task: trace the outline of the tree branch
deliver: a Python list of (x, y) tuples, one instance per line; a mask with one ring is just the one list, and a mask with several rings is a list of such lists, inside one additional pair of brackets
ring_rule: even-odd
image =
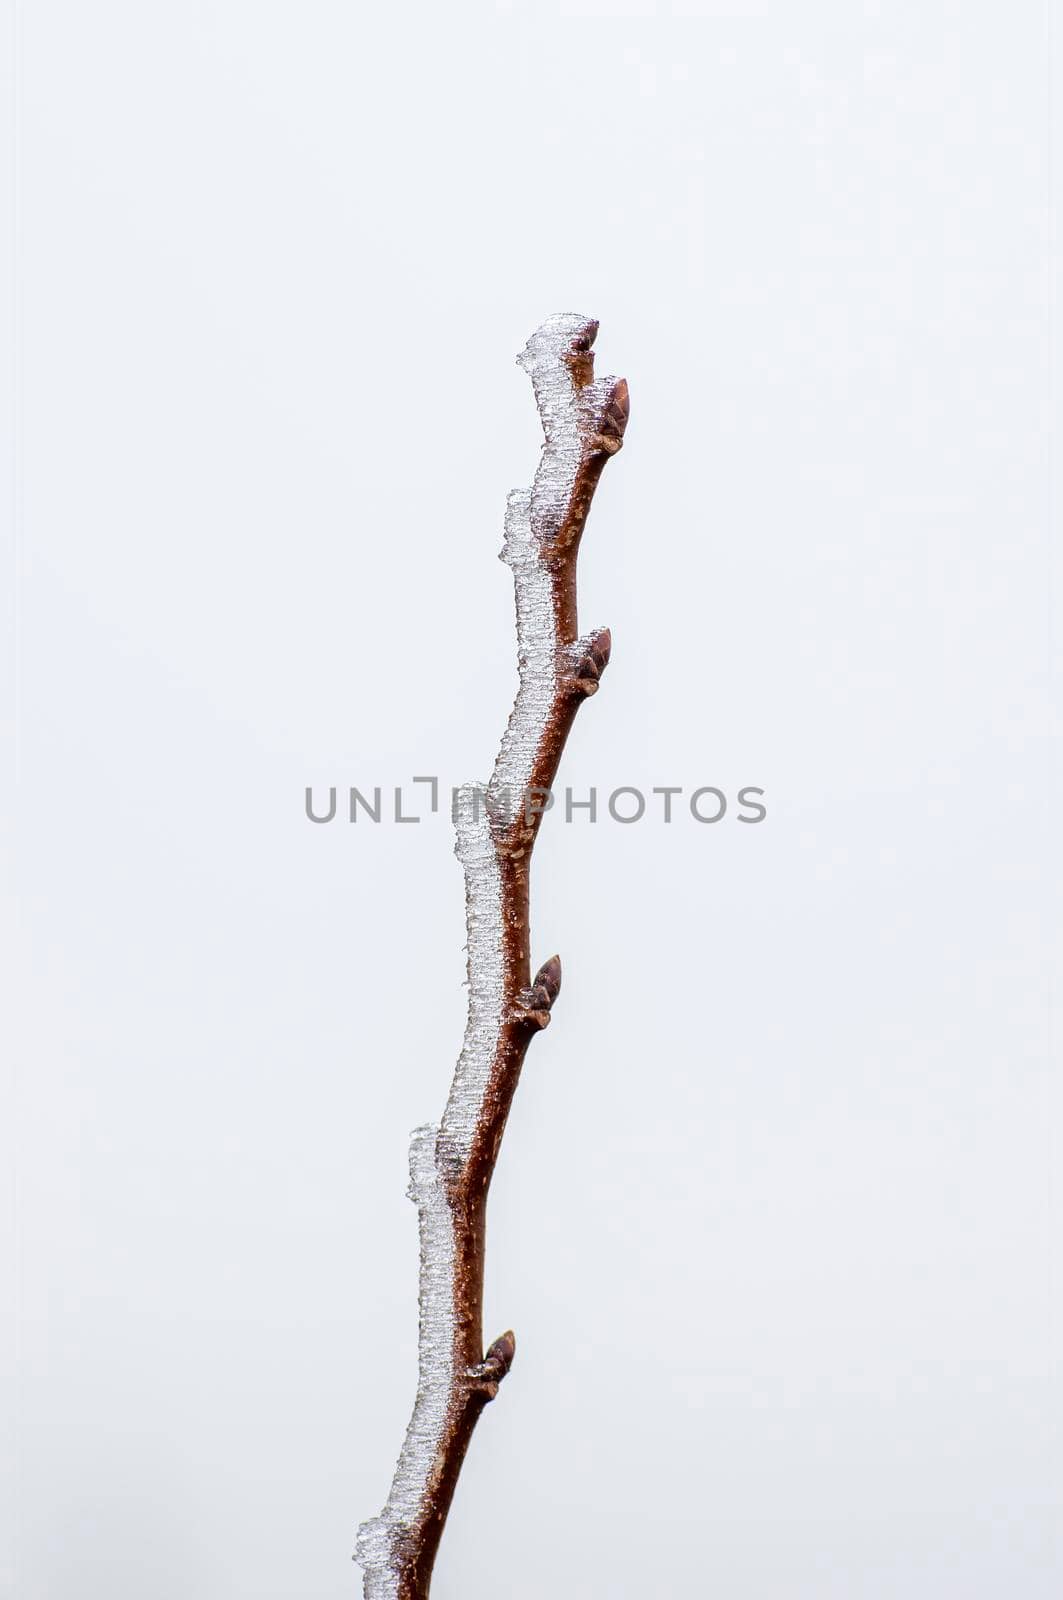
[(576, 564), (580, 537), (603, 464), (620, 449), (629, 411), (625, 380), (594, 380), (592, 347), (598, 323), (576, 315), (551, 317), (532, 337), (518, 360), (531, 377), (546, 439), (533, 487), (509, 495), (502, 556), (514, 573), (520, 676), (516, 700), (487, 789), (469, 784), (456, 796), (457, 853), (464, 868), (467, 906), (469, 1007), (465, 1038), (442, 1121), (416, 1130), (410, 1147), (410, 1196), (417, 1205), (420, 1235), (419, 1383), (414, 1409), (384, 1511), (359, 1530), (357, 1558), (364, 1567), (366, 1600), (421, 1600), (428, 1595), (433, 1562), (467, 1447), (477, 1420), (511, 1366), (515, 1335), (507, 1331), (484, 1354), (482, 1324), (486, 1197), (529, 1040), (548, 1023), (561, 984), (561, 960), (553, 956), (530, 978), (528, 873), (545, 791), (551, 790), (564, 744), (580, 703), (596, 691), (612, 647), (608, 629), (578, 638)]

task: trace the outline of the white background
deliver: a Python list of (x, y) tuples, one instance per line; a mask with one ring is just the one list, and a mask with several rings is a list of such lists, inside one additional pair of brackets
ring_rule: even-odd
[(353, 1530), (382, 1504), (414, 1392), (416, 1216), (403, 1196), (408, 1129), (439, 1114), (463, 1029), (463, 891), (444, 815), (413, 826), (307, 822), (304, 787), (486, 777), (515, 686), (509, 573), (496, 561), (506, 491), (534, 471), (539, 426), (515, 353), (546, 314), (571, 309), (600, 317), (599, 368), (631, 381), (629, 443), (603, 479), (582, 556), (583, 625), (612, 624), (615, 654), (602, 693), (581, 715), (562, 769), (570, 785), (762, 785), (770, 812), (762, 825), (547, 820), (535, 861), (534, 953), (566, 964), (555, 1024), (531, 1051), (491, 1198), (486, 1334), (517, 1329), (515, 1370), (476, 1435), (437, 1565), (439, 1600), (698, 1595), (757, 1600), (1050, 1600), (1060, 1588), (1051, 1321), (1050, 832), (1050, 9), (947, 0), (394, 8), (262, 0), (21, 0), (4, 46), (14, 99), (15, 562), (20, 929), (16, 1208), (19, 1369), (10, 1592), (20, 1600), (329, 1600), (358, 1594)]

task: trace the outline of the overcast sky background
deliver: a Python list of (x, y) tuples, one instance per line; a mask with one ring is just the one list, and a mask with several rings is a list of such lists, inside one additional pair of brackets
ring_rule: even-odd
[(436, 1568), (438, 1600), (717, 1595), (737, 1600), (1049, 1600), (1060, 1592), (1058, 1418), (1051, 1316), (1053, 1102), (1050, 995), (1058, 812), (1051, 803), (1050, 7), (936, 0), (394, 8), (255, 0), (21, 0), (11, 32), (16, 381), (15, 516), (19, 932), (15, 1096), (18, 1373), (10, 1591), (20, 1600), (335, 1600), (360, 1593), (353, 1533), (383, 1503), (416, 1381), (416, 1214), (404, 1197), (408, 1130), (440, 1114), (463, 1030), (463, 898), (445, 815), (411, 826), (307, 822), (303, 788), (486, 777), (515, 687), (510, 575), (497, 559), (507, 489), (532, 477), (540, 438), (529, 384), (512, 359), (545, 315), (567, 309), (599, 317), (598, 370), (628, 376), (633, 404), (626, 448), (604, 477), (580, 558), (583, 625), (612, 625), (614, 661), (565, 752), (563, 784), (764, 788), (766, 820), (546, 820), (534, 863), (533, 954), (562, 953), (566, 982), (551, 1029), (531, 1049), (491, 1196), (486, 1335), (516, 1329), (517, 1364), (475, 1437)]

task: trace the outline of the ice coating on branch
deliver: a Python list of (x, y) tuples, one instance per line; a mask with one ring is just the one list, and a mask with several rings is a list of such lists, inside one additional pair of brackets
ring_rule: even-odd
[(465, 873), (469, 996), (465, 1038), (440, 1129), (430, 1125), (414, 1131), (410, 1152), (410, 1196), (418, 1210), (420, 1244), (418, 1389), (412, 1416), (383, 1514), (360, 1528), (356, 1553), (365, 1570), (365, 1600), (393, 1600), (398, 1593), (396, 1542), (418, 1520), (437, 1462), (452, 1390), (455, 1346), (454, 1241), (447, 1180), (461, 1168), (469, 1153), (494, 1059), (504, 1005), (504, 953), (500, 875), (481, 784), (467, 784), (456, 792), (454, 810), (458, 855)]
[(466, 785), (457, 792), (455, 805), (456, 851), (464, 869), (466, 893), (468, 1012), (463, 1048), (456, 1068), (441, 1127), (438, 1156), (451, 1169), (460, 1168), (469, 1153), (494, 1060), (505, 1009), (505, 965), (501, 877), (482, 786)]
[[(520, 679), (516, 700), (489, 785), (465, 785), (455, 796), (456, 849), (465, 875), (468, 948), (468, 1013), (464, 1042), (441, 1123), (416, 1129), (411, 1142), (409, 1195), (417, 1206), (420, 1242), (419, 1388), (385, 1508), (359, 1530), (356, 1554), (365, 1571), (365, 1600), (400, 1600), (405, 1561), (426, 1514), (444, 1458), (451, 1405), (471, 1371), (457, 1369), (458, 1346), (455, 1229), (450, 1194), (474, 1146), (513, 994), (513, 974), (506, 971), (505, 909), (497, 833), (517, 816), (531, 781), (535, 760), (565, 672), (570, 677), (588, 651), (600, 662), (604, 633), (566, 644), (560, 636), (550, 564), (552, 547), (565, 522), (579, 469), (587, 451), (601, 445), (600, 430), (616, 381), (592, 382), (590, 350), (598, 324), (571, 314), (552, 317), (533, 335), (518, 360), (531, 377), (546, 439), (532, 489), (513, 490), (507, 505), (503, 557), (514, 574)], [(560, 964), (554, 959), (541, 970), (547, 1012), (560, 981)], [(512, 1358), (511, 1334), (495, 1344)]]
[(597, 322), (576, 315), (565, 314), (549, 318), (531, 338), (517, 361), (531, 378), (545, 436), (542, 456), (531, 493), (531, 533), (540, 545), (556, 536), (565, 513), (584, 448), (593, 433), (592, 397), (587, 391), (598, 386), (576, 387), (569, 356), (575, 344), (589, 351), (597, 331)]
[(518, 815), (531, 780), (535, 753), (563, 672), (570, 671), (574, 663), (558, 637), (549, 559), (553, 544), (568, 512), (576, 474), (597, 433), (598, 422), (616, 380), (580, 383), (574, 380), (573, 352), (585, 358), (588, 372), (597, 322), (575, 314), (560, 314), (541, 325), (517, 360), (531, 378), (545, 436), (541, 460), (531, 489), (513, 489), (508, 500), (502, 556), (514, 574), (520, 678), (517, 696), (489, 788), (493, 811), (506, 823)]
[(417, 1523), (445, 1425), (450, 1395), (454, 1333), (454, 1243), (448, 1198), (436, 1159), (437, 1129), (430, 1124), (414, 1131), (409, 1151), (410, 1184), (407, 1193), (417, 1206), (420, 1240), (418, 1388), (414, 1408), (383, 1514), (359, 1528), (356, 1554), (365, 1571), (365, 1600), (391, 1600), (398, 1594), (395, 1544), (404, 1529)]
[(512, 821), (520, 811), (532, 774), (532, 765), (540, 734), (556, 694), (560, 663), (550, 570), (540, 559), (540, 545), (531, 532), (532, 489), (516, 489), (509, 494), (502, 557), (513, 570), (516, 602), (519, 666), (519, 684), (514, 707), (505, 733), (489, 789), (493, 810), (505, 824)]

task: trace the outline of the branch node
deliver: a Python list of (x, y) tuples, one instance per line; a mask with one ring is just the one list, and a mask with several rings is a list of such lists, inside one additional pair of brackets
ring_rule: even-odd
[(607, 627), (577, 641), (571, 650), (576, 662), (570, 677), (571, 687), (581, 695), (588, 698), (597, 692), (601, 676), (609, 662), (611, 653), (611, 631)]
[(595, 420), (596, 431), (589, 443), (590, 449), (613, 457), (621, 448), (630, 412), (630, 402), (628, 385), (625, 379), (605, 380), (612, 385), (607, 391), (604, 405), (600, 414)]
[(510, 1370), (515, 1355), (516, 1339), (511, 1329), (499, 1337), (490, 1346), (483, 1361), (467, 1369), (465, 1375), (474, 1389), (484, 1394), (489, 1401), (495, 1398), (500, 1384)]
[(515, 1020), (528, 1022), (537, 1029), (543, 1029), (549, 1025), (552, 1007), (560, 991), (561, 983), (561, 957), (554, 955), (540, 968), (528, 989), (522, 991), (517, 1002)]

